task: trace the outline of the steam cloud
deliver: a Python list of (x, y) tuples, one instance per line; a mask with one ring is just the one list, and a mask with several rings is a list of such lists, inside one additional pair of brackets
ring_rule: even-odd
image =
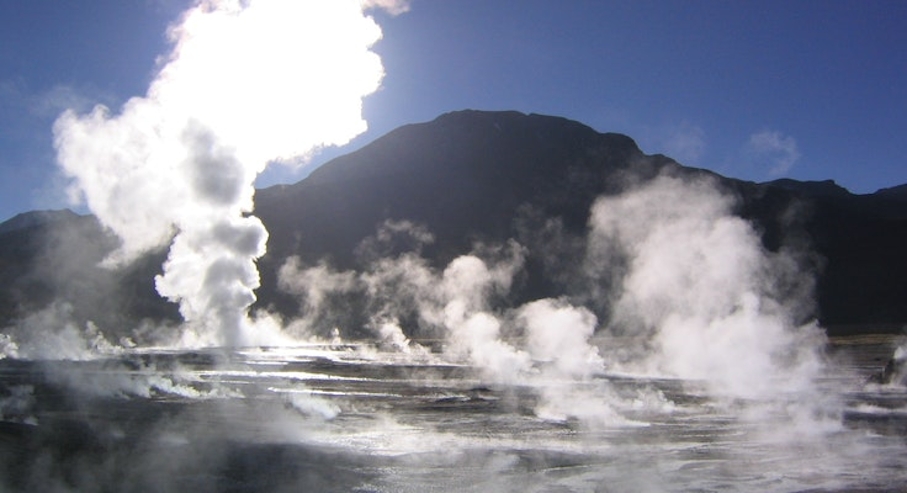
[[(54, 125), (59, 162), (97, 217), (123, 240), (120, 248), (107, 262), (115, 266), (169, 242), (169, 256), (156, 283), (158, 293), (178, 303), (186, 325), (181, 344), (241, 346), (269, 342), (284, 330), (295, 336), (311, 336), (330, 318), (336, 296), (364, 296), (368, 317), (367, 329), (385, 344), (404, 352), (428, 353), (414, 338), (442, 341), (444, 357), (476, 366), (495, 382), (530, 383), (542, 388), (538, 413), (553, 417), (615, 417), (606, 401), (614, 398), (606, 387), (567, 393), (562, 382), (590, 382), (609, 367), (706, 381), (715, 393), (758, 398), (775, 394), (780, 386), (793, 393), (809, 386), (821, 369), (818, 328), (798, 320), (797, 298), (786, 299), (785, 279), (796, 277), (794, 260), (764, 250), (753, 227), (733, 214), (733, 198), (716, 190), (714, 183), (663, 176), (624, 194), (598, 199), (591, 213), (586, 268), (608, 299), (594, 302), (608, 317), (602, 321), (590, 310), (564, 299), (540, 299), (515, 308), (503, 303), (528, 252), (515, 242), (497, 247), (480, 246), (440, 270), (430, 267), (418, 252), (434, 238), (423, 228), (405, 221), (389, 222), (360, 247), (359, 255), (370, 263), (364, 272), (333, 272), (325, 262), (308, 268), (292, 257), (280, 271), (280, 287), (301, 297), (305, 316), (283, 328), (272, 319), (251, 320), (248, 315), (259, 280), (255, 262), (265, 251), (267, 232), (253, 212), (254, 179), (269, 163), (302, 161), (321, 146), (344, 143), (366, 128), (361, 116), (361, 99), (378, 88), (383, 74), (380, 60), (369, 48), (381, 37), (380, 29), (362, 10), (378, 6), (396, 14), (406, 10), (406, 3), (388, 2), (201, 1), (169, 30), (173, 46), (144, 97), (131, 98), (116, 115), (101, 105), (85, 116), (67, 110)], [(790, 150), (789, 142), (774, 135), (752, 141), (759, 150)], [(597, 333), (633, 337), (617, 349), (591, 344)], [(404, 237), (411, 250), (394, 255), (389, 243)]]
[[(539, 399), (534, 410), (541, 418), (553, 420), (579, 419), (588, 426), (612, 426), (628, 422), (614, 408), (622, 403), (604, 381), (593, 382), (606, 368), (605, 361), (590, 341), (599, 324), (596, 316), (589, 310), (563, 299), (544, 298), (514, 307), (508, 301), (508, 295), (525, 261), (526, 249), (514, 242), (501, 246), (476, 245), (472, 253), (457, 257), (441, 269), (433, 268), (419, 253), (423, 243), (433, 239), (424, 228), (406, 221), (382, 224), (375, 236), (364, 240), (363, 246), (368, 256), (376, 252), (387, 253), (396, 244), (408, 245), (412, 250), (375, 257), (363, 272), (336, 272), (323, 262), (307, 268), (296, 257), (288, 259), (280, 271), (280, 283), (287, 290), (301, 297), (304, 314), (302, 320), (290, 324), (295, 336), (302, 338), (324, 335), (322, 310), (333, 310), (325, 301), (335, 294), (364, 296), (371, 336), (390, 349), (417, 358), (440, 357), (444, 361), (467, 365), (478, 370), (484, 379), (494, 384), (523, 385), (537, 390)], [(440, 344), (440, 354), (432, 355), (422, 342)]]
[(131, 98), (116, 115), (100, 104), (86, 116), (67, 110), (53, 126), (59, 164), (73, 180), (73, 197), (83, 198), (102, 223), (122, 238), (122, 246), (107, 262), (115, 266), (173, 240), (163, 274), (157, 278), (158, 293), (178, 303), (188, 325), (184, 344), (248, 345), (260, 341), (246, 315), (260, 281), (255, 262), (265, 251), (268, 231), (252, 213), (255, 177), (271, 162), (298, 163), (322, 146), (344, 144), (367, 127), (361, 116), (361, 99), (378, 88), (384, 72), (379, 57), (369, 49), (381, 36), (380, 28), (362, 9), (378, 6), (397, 12), (405, 11), (405, 3), (385, 2), (265, 0), (204, 0), (183, 14), (181, 20), (168, 31), (173, 46), (144, 97)]
[[(257, 334), (247, 312), (259, 283), (255, 260), (265, 253), (266, 229), (252, 213), (255, 178), (269, 162), (302, 160), (323, 145), (342, 144), (366, 128), (361, 116), (361, 99), (378, 88), (383, 74), (381, 62), (369, 48), (381, 37), (380, 29), (362, 10), (378, 6), (396, 14), (407, 9), (405, 2), (298, 2), (287, 0), (241, 2), (224, 0), (200, 2), (169, 30), (173, 46), (144, 97), (131, 98), (117, 115), (100, 105), (87, 115), (65, 112), (54, 125), (59, 162), (95, 214), (122, 239), (122, 246), (108, 262), (115, 265), (170, 241), (169, 257), (156, 283), (159, 294), (178, 302), (187, 325), (183, 345), (247, 345), (263, 342), (275, 324), (261, 324)], [(811, 380), (820, 365), (806, 341), (815, 338), (815, 327), (800, 327), (777, 284), (790, 262), (764, 251), (753, 228), (732, 214), (733, 201), (705, 181), (689, 184), (677, 178), (660, 177), (650, 184), (620, 196), (600, 199), (593, 207), (587, 264), (608, 297), (609, 319), (604, 321), (609, 332), (636, 335), (643, 345), (608, 361), (686, 378), (707, 379), (723, 391), (765, 393), (789, 371)], [(511, 380), (540, 362), (559, 375), (583, 379), (604, 368), (605, 360), (588, 341), (600, 327), (592, 312), (562, 300), (541, 300), (512, 310), (493, 305), (494, 298), (506, 296), (527, 252), (514, 242), (491, 255), (463, 255), (438, 273), (418, 256), (418, 248), (434, 240), (429, 233), (407, 222), (387, 223), (372, 242), (361, 247), (373, 255), (367, 273), (332, 273), (326, 264), (306, 269), (293, 259), (281, 271), (281, 287), (302, 296), (309, 318), (289, 327), (298, 336), (311, 331), (317, 314), (331, 308), (331, 293), (366, 293), (371, 331), (400, 350), (413, 348), (403, 320), (415, 323), (421, 336), (443, 338), (448, 356), (467, 360), (501, 380)], [(416, 249), (393, 258), (380, 248), (391, 235), (408, 235)], [(787, 140), (769, 137), (754, 140), (761, 150), (787, 148)]]
[[(626, 422), (621, 413), (642, 401), (657, 408), (672, 405), (657, 391), (635, 396), (618, 396), (596, 376), (608, 371), (623, 371), (703, 382), (711, 395), (780, 404), (792, 415), (810, 414), (812, 407), (836, 408), (833, 403), (817, 401), (814, 384), (825, 368), (820, 352), (825, 342), (823, 332), (809, 319), (812, 282), (800, 270), (800, 260), (790, 248), (768, 252), (751, 224), (734, 214), (735, 200), (708, 177), (682, 178), (665, 174), (617, 195), (599, 197), (591, 211), (585, 270), (605, 300), (595, 300), (594, 306), (605, 305), (601, 321), (593, 311), (566, 298), (536, 300), (517, 307), (508, 306), (508, 293), (529, 252), (514, 241), (504, 247), (479, 246), (474, 253), (457, 257), (441, 270), (432, 268), (417, 252), (433, 237), (422, 228), (405, 221), (385, 224), (375, 236), (364, 241), (362, 249), (375, 254), (365, 272), (334, 272), (324, 263), (308, 268), (292, 257), (281, 271), (281, 285), (302, 297), (308, 316), (304, 330), (318, 330), (312, 322), (332, 292), (365, 296), (372, 335), (401, 351), (424, 350), (413, 339), (443, 340), (443, 355), (450, 360), (469, 363), (495, 382), (527, 384), (539, 389), (538, 415), (556, 419), (577, 418), (594, 425)], [(412, 250), (393, 256), (387, 243), (397, 234), (396, 243), (410, 244)]]
[(707, 381), (716, 392), (745, 397), (766, 397), (810, 388), (822, 367), (818, 352), (823, 341), (821, 331), (813, 324), (800, 325), (803, 297), (791, 296), (787, 280), (801, 277), (787, 251), (767, 252), (750, 224), (732, 214), (733, 198), (720, 192), (710, 179), (688, 182), (671, 176), (662, 176), (645, 185), (618, 196), (599, 199), (592, 209), (589, 266), (600, 275), (617, 275), (612, 316), (609, 329), (614, 334), (634, 337), (638, 349), (618, 358), (634, 368)]

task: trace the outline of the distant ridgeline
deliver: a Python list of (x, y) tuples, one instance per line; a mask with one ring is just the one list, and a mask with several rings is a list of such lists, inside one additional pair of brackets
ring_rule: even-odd
[[(555, 296), (581, 300), (606, 324), (609, 316), (607, 303), (582, 298), (613, 298), (608, 285), (592, 287), (583, 279), (591, 208), (599, 196), (614, 196), (663, 176), (692, 181), (709, 180), (729, 198), (733, 213), (751, 222), (767, 252), (783, 252), (817, 283), (781, 279), (773, 282), (798, 284), (783, 289), (812, 291), (817, 304), (797, 316), (818, 319), (831, 335), (899, 330), (907, 321), (907, 184), (866, 195), (855, 195), (831, 181), (803, 182), (785, 179), (760, 184), (723, 177), (706, 170), (684, 167), (665, 155), (645, 155), (629, 136), (598, 132), (583, 124), (562, 118), (514, 112), (466, 111), (445, 114), (430, 122), (403, 126), (354, 152), (328, 162), (299, 183), (258, 190), (255, 211), (270, 231), (268, 252), (259, 262), (262, 282), (256, 307), (278, 311), (288, 320), (313, 307), (312, 292), (308, 301), (278, 278), (289, 257), (298, 268), (319, 266), (333, 273), (360, 272), (381, 258), (414, 255), (437, 270), (458, 256), (472, 252), (493, 256), (517, 243), (522, 250), (522, 264), (508, 292), (502, 293), (500, 303), (514, 306), (532, 299)], [(127, 330), (147, 321), (176, 321), (180, 317), (175, 306), (161, 299), (153, 288), (167, 251), (154, 252), (126, 267), (108, 268), (97, 265), (117, 244), (92, 217), (62, 211), (25, 213), (0, 225), (0, 328), (50, 306), (79, 324), (89, 320), (105, 330)], [(351, 336), (362, 335), (369, 301), (343, 290), (318, 298), (319, 303), (334, 303), (335, 309), (312, 323), (314, 331), (326, 334), (338, 326)]]

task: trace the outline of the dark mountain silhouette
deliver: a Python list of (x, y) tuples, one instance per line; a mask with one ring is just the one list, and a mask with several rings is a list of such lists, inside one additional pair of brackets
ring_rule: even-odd
[[(739, 199), (738, 213), (754, 223), (769, 251), (794, 246), (815, 254), (802, 256), (804, 267), (817, 272), (817, 307), (813, 314), (832, 334), (893, 330), (907, 321), (907, 184), (868, 195), (855, 195), (831, 181), (803, 182), (785, 179), (759, 184), (722, 177), (706, 170), (684, 167), (665, 155), (645, 155), (628, 136), (598, 132), (583, 124), (562, 118), (513, 112), (464, 111), (445, 114), (432, 121), (398, 128), (361, 149), (330, 161), (296, 184), (271, 187), (257, 192), (256, 213), (270, 230), (269, 250), (260, 263), (262, 281), (258, 304), (294, 317), (300, 309), (296, 300), (278, 289), (277, 271), (290, 255), (298, 256), (303, 264), (313, 265), (324, 259), (337, 269), (361, 269), (374, 254), (394, 254), (394, 244), (379, 252), (369, 251), (367, 241), (386, 220), (410, 221), (431, 231), (435, 241), (422, 246), (421, 254), (437, 267), (481, 244), (499, 245), (513, 239), (528, 249), (524, 272), (510, 295), (516, 303), (544, 296), (581, 296), (581, 287), (566, 281), (576, 276), (592, 203), (601, 194), (613, 194), (665, 172), (680, 177), (710, 176)], [(94, 266), (115, 243), (92, 218), (61, 213), (13, 218), (0, 226), (0, 323), (5, 324), (61, 297), (72, 302), (76, 315), (98, 322), (127, 326), (144, 318), (176, 319), (176, 308), (156, 297), (152, 283), (166, 252), (158, 252), (119, 272), (101, 269)], [(79, 268), (67, 273), (70, 281), (51, 280), (48, 262), (77, 255)], [(351, 301), (346, 314), (348, 324), (358, 324), (356, 303)], [(95, 292), (95, 299), (81, 300), (80, 293)]]
[(43, 210), (41, 211), (32, 211), (19, 214), (8, 220), (0, 224), (0, 234), (23, 230), (36, 227), (41, 227), (51, 225), (58, 222), (71, 221), (77, 220), (78, 215), (70, 210)]
[(179, 313), (174, 306), (161, 300), (154, 289), (153, 280), (166, 256), (164, 251), (147, 255), (131, 265), (116, 269), (100, 267), (100, 262), (118, 245), (118, 240), (104, 229), (93, 216), (82, 216), (66, 210), (30, 212), (18, 215), (0, 226), (0, 327), (5, 327), (14, 321), (52, 305), (60, 305), (60, 310), (70, 314), (75, 323), (91, 320), (103, 327), (128, 328), (144, 318), (154, 319), (173, 318)]
[[(437, 239), (424, 253), (439, 266), (468, 251), (475, 242), (500, 243), (510, 238), (529, 243), (527, 223), (550, 217), (559, 217), (568, 233), (579, 234), (585, 229), (591, 202), (601, 193), (620, 189), (624, 178), (612, 179), (623, 173), (649, 177), (674, 162), (660, 156), (646, 157), (629, 137), (616, 134), (601, 134), (582, 124), (561, 118), (506, 112), (463, 111), (444, 115), (429, 123), (403, 126), (358, 151), (331, 161), (297, 184), (260, 190), (256, 199), (256, 212), (272, 232), (267, 257), (262, 261), (264, 284), (272, 287), (274, 266), (291, 253), (308, 260), (329, 257), (339, 269), (357, 267), (356, 246), (386, 220), (409, 220), (426, 226)], [(533, 275), (530, 293), (543, 294), (544, 279)], [(262, 292), (267, 300), (272, 296), (267, 287)]]

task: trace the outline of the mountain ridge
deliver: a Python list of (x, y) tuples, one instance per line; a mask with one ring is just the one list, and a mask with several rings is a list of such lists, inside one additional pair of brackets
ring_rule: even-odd
[[(907, 261), (900, 257), (907, 242), (907, 212), (903, 205), (907, 184), (864, 195), (853, 194), (832, 181), (804, 182), (787, 179), (756, 183), (725, 177), (708, 170), (686, 167), (667, 156), (645, 154), (631, 137), (614, 133), (601, 133), (584, 124), (566, 118), (509, 111), (497, 112), (466, 110), (443, 114), (431, 121), (401, 126), (355, 151), (333, 159), (297, 183), (258, 189), (255, 212), (271, 232), (267, 253), (259, 262), (262, 283), (257, 307), (269, 307), (289, 318), (300, 314), (299, 300), (279, 289), (278, 272), (291, 255), (307, 266), (324, 261), (338, 270), (362, 269), (368, 260), (362, 248), (384, 223), (403, 220), (425, 228), (435, 240), (419, 246), (429, 264), (440, 267), (479, 244), (490, 245), (516, 241), (528, 249), (524, 273), (513, 291), (514, 303), (546, 296), (570, 295), (562, 281), (577, 272), (573, 257), (581, 254), (580, 241), (587, 233), (591, 204), (600, 196), (613, 195), (665, 173), (688, 179), (707, 176), (737, 198), (736, 212), (754, 225), (767, 249), (776, 250), (795, 240), (807, 243), (822, 260), (809, 265), (818, 275), (816, 316), (832, 333), (853, 331), (855, 326), (894, 327), (907, 322)], [(129, 271), (132, 286), (120, 317), (111, 317), (69, 298), (84, 318), (121, 325), (147, 318), (176, 319), (174, 306), (156, 297), (152, 283), (166, 252), (155, 252)], [(0, 306), (0, 326), (5, 326), (57, 295), (74, 296), (70, 284), (41, 286), (41, 280), (15, 269), (0, 269), (0, 295), (24, 306)], [(0, 266), (19, 264), (33, 267), (47, 252), (36, 255), (0, 248)], [(22, 241), (23, 230), (0, 223), (0, 243)], [(69, 234), (65, 248), (78, 249), (100, 232)], [(111, 298), (121, 298), (124, 282), (108, 278), (97, 290), (112, 289)], [(39, 289), (43, 302), (28, 304), (27, 293)], [(69, 220), (36, 225), (51, 232)], [(554, 224), (560, 237), (549, 236)]]

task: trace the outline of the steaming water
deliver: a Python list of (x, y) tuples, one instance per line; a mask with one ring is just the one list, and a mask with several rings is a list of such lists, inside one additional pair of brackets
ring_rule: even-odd
[(894, 348), (889, 344), (836, 345), (829, 353), (836, 364), (819, 386), (830, 402), (844, 401), (843, 413), (791, 423), (787, 413), (761, 412), (753, 419), (751, 402), (710, 398), (698, 382), (605, 373), (580, 383), (548, 382), (613, 400), (619, 415), (596, 423), (541, 418), (537, 410), (540, 390), (537, 386), (490, 384), (470, 367), (442, 362), (432, 354), (410, 355), (384, 351), (371, 345), (315, 344), (297, 347), (191, 351), (142, 350), (86, 362), (0, 360), (3, 423), (0, 432), (0, 486), (12, 491), (540, 491), (883, 491), (907, 489), (907, 389), (867, 384), (866, 377), (881, 367)]

